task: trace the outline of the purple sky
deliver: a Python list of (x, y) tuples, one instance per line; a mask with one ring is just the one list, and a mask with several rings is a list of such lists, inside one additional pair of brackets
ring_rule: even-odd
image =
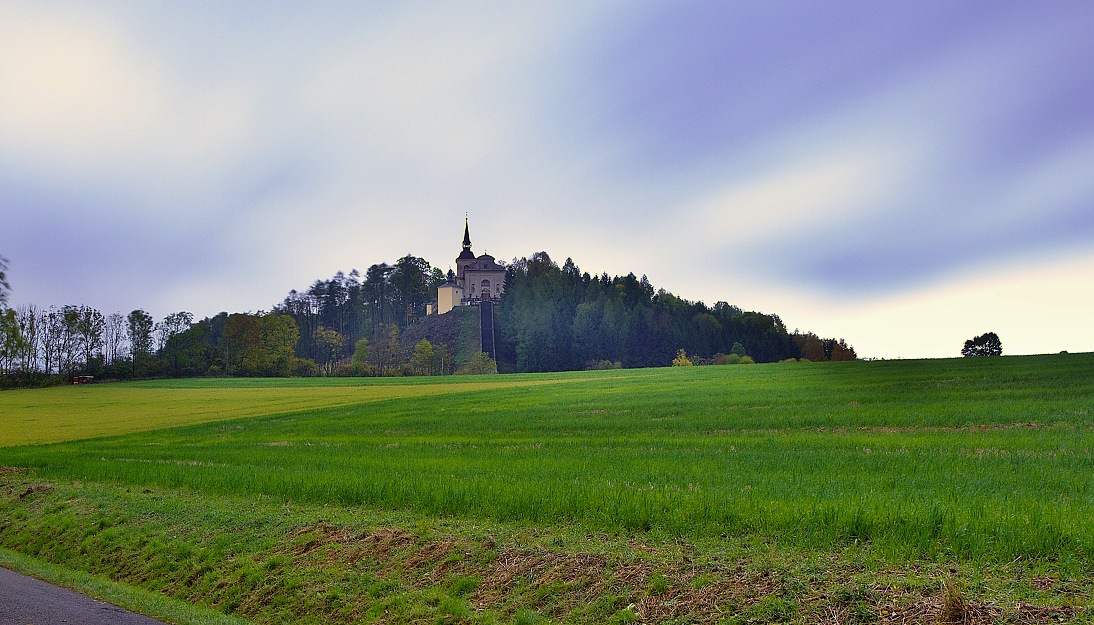
[(560, 261), (570, 255), (586, 272), (638, 273), (682, 297), (778, 313), (790, 327), (848, 339), (864, 357), (955, 356), (966, 338), (995, 330), (1009, 353), (1094, 351), (1094, 69), (1094, 2), (864, 2), (420, 3), (260, 3), (5, 2), (0, 7), (0, 254), (8, 258), (13, 305), (89, 304), (108, 313), (143, 308), (159, 317), (181, 309), (199, 316), (267, 308), (318, 278), (415, 253), (447, 271), (459, 250), (463, 216), (469, 212), (475, 249), (506, 260), (544, 249)]

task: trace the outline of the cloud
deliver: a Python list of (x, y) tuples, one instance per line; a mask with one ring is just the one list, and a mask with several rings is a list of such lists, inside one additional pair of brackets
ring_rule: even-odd
[(1062, 245), (1080, 254), (1092, 236), (1089, 163), (1094, 154), (1094, 79), (1074, 69), (1089, 59), (1088, 4), (1004, 5), (989, 13), (975, 3), (782, 5), (586, 3), (535, 5), (421, 3), (271, 4), (264, 12), (229, 4), (54, 5), (7, 3), (0, 8), (0, 250), (11, 259), (17, 299), (148, 308), (158, 315), (187, 307), (200, 314), (264, 308), (319, 277), (414, 252), (445, 268), (457, 252), (464, 211), (470, 212), (476, 249), (506, 259), (543, 249), (592, 271), (647, 273), (654, 283), (689, 297), (781, 312), (810, 309), (782, 299), (788, 292), (813, 302), (834, 295), (862, 304), (925, 289), (991, 263), (1033, 258)]
[[(150, 190), (150, 186), (168, 184), (173, 191), (197, 172), (212, 175), (247, 137), (249, 105), (236, 89), (188, 90), (176, 81), (172, 70), (151, 51), (136, 46), (125, 22), (89, 9), (23, 8), (17, 5), (0, 8), (0, 82), (6, 86), (0, 93), (0, 158), (23, 170), (49, 169), (51, 178), (67, 177), (81, 184), (103, 184), (123, 175), (128, 188)], [(146, 177), (132, 177), (133, 172), (142, 172)]]

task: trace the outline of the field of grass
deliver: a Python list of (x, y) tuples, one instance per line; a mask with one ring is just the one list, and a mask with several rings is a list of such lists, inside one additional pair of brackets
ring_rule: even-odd
[[(567, 622), (868, 621), (944, 619), (949, 608), (966, 620), (1088, 620), (1094, 543), (1094, 354), (983, 359), (757, 365), (490, 377), (392, 380), (190, 380), (0, 393), (2, 466), (8, 495), (0, 501), (0, 546), (144, 587), (265, 622), (325, 621), (426, 622)], [(303, 591), (338, 595), (324, 608), (296, 595)], [(494, 578), (510, 568), (525, 577), (502, 585)], [(558, 583), (538, 583), (537, 571), (553, 571)], [(155, 565), (134, 573), (127, 557)], [(964, 602), (954, 584), (976, 600)]]
[(365, 386), (355, 378), (296, 378), (292, 379), (222, 379), (168, 380), (154, 382), (21, 390), (0, 394), (0, 412), (3, 416), (3, 427), (0, 431), (0, 447), (81, 439), (144, 431), (244, 417), (254, 417), (300, 410), (363, 404), (390, 399), (452, 393), (470, 386), (484, 391), (500, 386), (520, 385), (521, 381), (470, 381), (458, 378), (411, 378), (392, 383), (381, 379)]

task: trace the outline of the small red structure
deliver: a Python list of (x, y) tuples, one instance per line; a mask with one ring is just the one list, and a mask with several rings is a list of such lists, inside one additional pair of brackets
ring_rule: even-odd
[(86, 375), (81, 375), (79, 376), (74, 376), (73, 380), (73, 384), (86, 384), (94, 382), (94, 377)]

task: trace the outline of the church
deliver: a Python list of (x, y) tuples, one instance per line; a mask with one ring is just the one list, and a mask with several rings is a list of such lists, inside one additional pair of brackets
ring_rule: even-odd
[(477, 257), (472, 253), (468, 222), (465, 217), (465, 227), (461, 254), (455, 259), (456, 270), (448, 272), (448, 281), (438, 288), (436, 314), (444, 314), (458, 306), (477, 305), (483, 301), (496, 301), (504, 294), (506, 268), (487, 253)]

